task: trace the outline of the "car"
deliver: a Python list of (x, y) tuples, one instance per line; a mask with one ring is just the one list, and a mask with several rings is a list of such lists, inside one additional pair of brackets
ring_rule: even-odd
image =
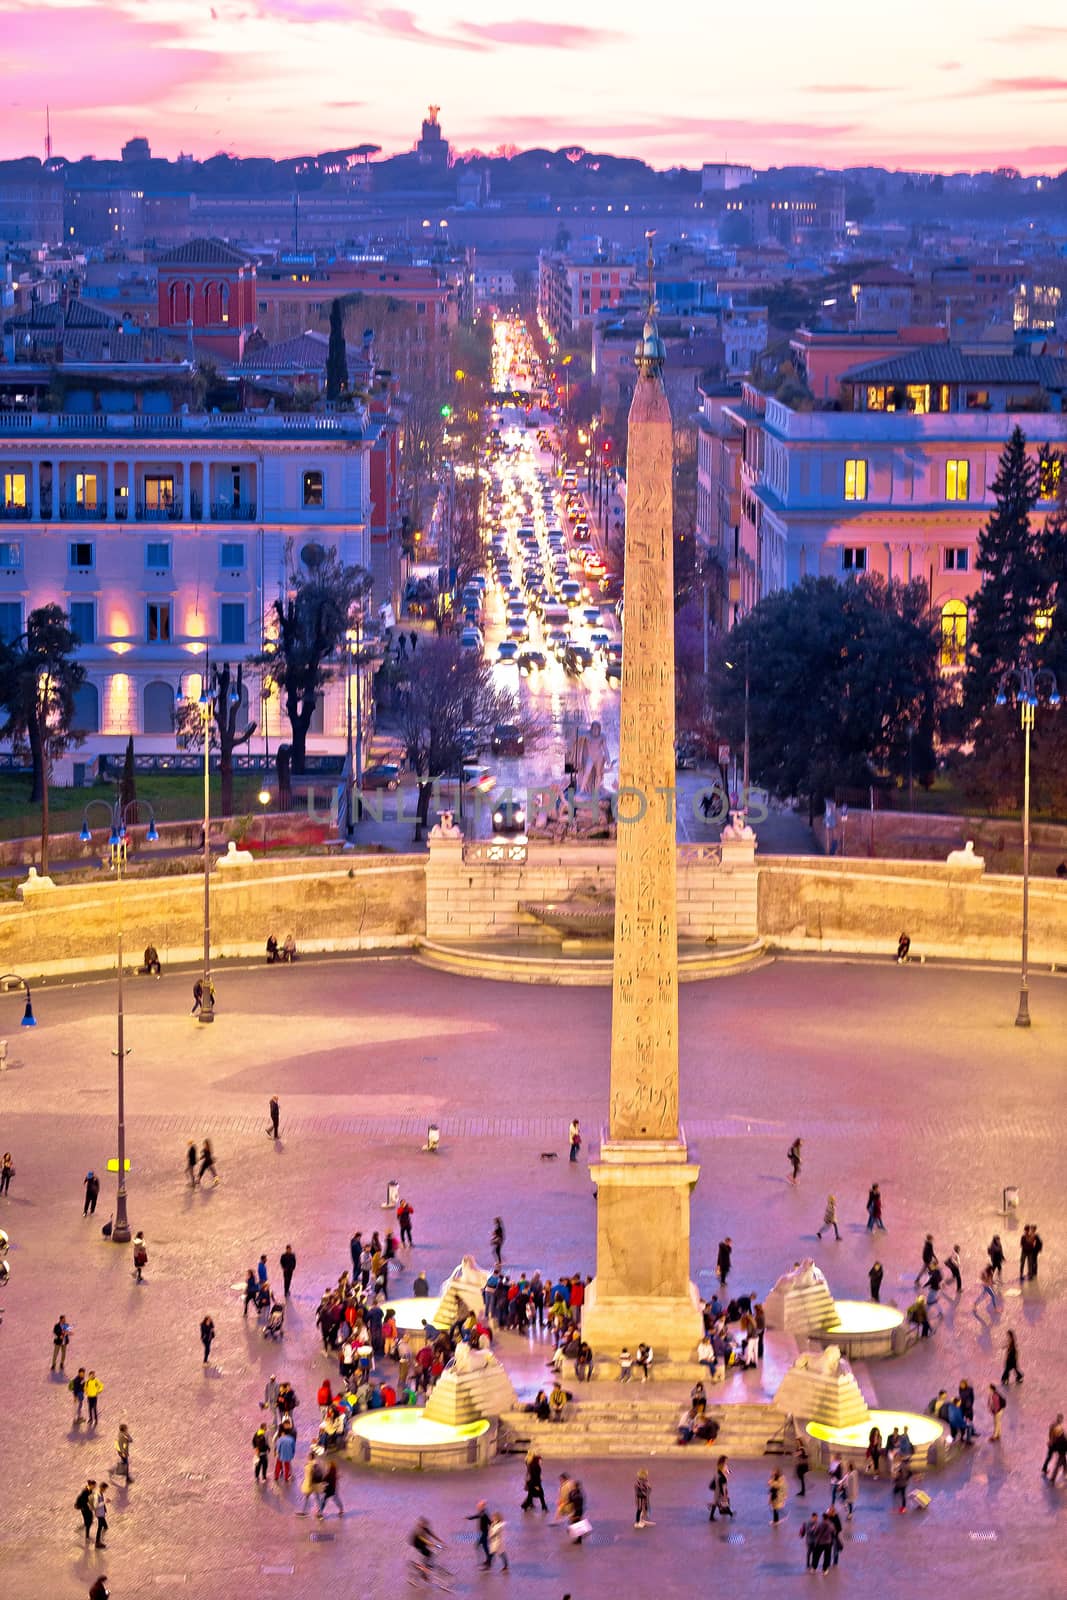
[(465, 764), (463, 770), (463, 779), (464, 787), (484, 794), (490, 793), (495, 786), (496, 782), (495, 776), (486, 768)]
[(517, 661), (520, 641), (515, 638), (510, 638), (500, 642), (497, 648), (497, 661), (501, 664), (509, 664)]
[(395, 763), (377, 763), (364, 769), (360, 786), (361, 790), (383, 790), (394, 791), (398, 788), (400, 781), (400, 767)]
[(471, 627), (465, 627), (460, 634), (459, 639), (460, 647), (465, 650), (473, 650), (480, 651), (483, 647), (483, 641), (482, 636), (478, 629)]
[(528, 619), (524, 616), (520, 617), (509, 618), (507, 625), (508, 641), (512, 642), (523, 643), (527, 642), (530, 635)]
[(494, 755), (519, 756), (524, 755), (524, 735), (520, 726), (513, 724), (499, 724), (494, 727), (491, 739), (491, 750)]
[(587, 626), (595, 627), (601, 622), (601, 615), (599, 607), (595, 606), (588, 606), (582, 609), (582, 619)]
[(695, 769), (698, 756), (698, 748), (693, 741), (683, 738), (676, 741), (676, 769), (680, 771), (690, 771)]
[(494, 806), (492, 817), (492, 825), (493, 833), (499, 835), (525, 833), (526, 817), (525, 807), (521, 800), (514, 800), (509, 798)]
[(582, 589), (580, 584), (573, 580), (564, 580), (560, 585), (560, 598), (569, 606), (575, 606), (580, 603), (582, 596)]
[(571, 642), (564, 651), (562, 659), (565, 671), (572, 676), (581, 676), (593, 663), (592, 653), (587, 647)]
[(518, 660), (519, 672), (527, 677), (545, 669), (547, 662), (545, 655), (540, 650), (525, 650), (520, 653)]
[(621, 658), (615, 658), (608, 656), (605, 663), (605, 676), (608, 683), (621, 683), (622, 671), (622, 665)]
[(606, 652), (609, 648), (611, 644), (611, 637), (605, 630), (597, 629), (590, 632), (590, 643), (592, 647), (602, 650)]

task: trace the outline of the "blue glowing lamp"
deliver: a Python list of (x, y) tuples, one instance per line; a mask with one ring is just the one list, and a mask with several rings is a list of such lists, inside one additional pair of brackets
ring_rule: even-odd
[(1007, 697), (1003, 687), (998, 689), (995, 699), (995, 706), (1002, 707), (1007, 704)]
[(31, 996), (28, 987), (26, 993), (26, 999), (23, 1018), (22, 1017), (21, 1026), (26, 1027), (34, 1027), (37, 1025), (33, 1010)]
[(82, 843), (91, 843), (91, 833), (87, 821), (83, 819), (83, 821), (79, 836)]
[(153, 843), (158, 842), (159, 836), (153, 817), (149, 824), (145, 837), (147, 843)]
[(121, 834), (117, 826), (113, 826), (109, 838), (109, 848), (113, 850), (119, 848), (121, 841)]
[(1049, 704), (1053, 707), (1059, 707), (1061, 703), (1061, 696), (1057, 688), (1054, 686), (1049, 696)]

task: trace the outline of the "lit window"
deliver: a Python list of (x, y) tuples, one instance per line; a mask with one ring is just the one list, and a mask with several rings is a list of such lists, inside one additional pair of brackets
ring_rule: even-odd
[(842, 551), (842, 567), (845, 572), (859, 572), (867, 570), (867, 560), (868, 552), (866, 547), (844, 547)]
[(144, 480), (144, 502), (146, 509), (156, 511), (169, 509), (173, 505), (174, 495), (174, 476), (146, 476)]
[(862, 458), (854, 458), (845, 460), (844, 487), (844, 498), (849, 501), (862, 501), (867, 499), (867, 476), (868, 462)]
[(302, 483), (303, 487), (302, 501), (303, 507), (322, 507), (324, 503), (323, 484), (323, 473), (319, 470), (304, 471)]
[(910, 412), (916, 414), (927, 414), (930, 410), (930, 386), (922, 384), (912, 384), (906, 386), (905, 397), (906, 409)]
[(944, 560), (944, 571), (965, 572), (969, 570), (969, 549), (965, 547), (946, 547), (943, 552)]
[(150, 602), (146, 605), (146, 634), (148, 642), (169, 643), (171, 638), (171, 606), (169, 602)]
[(96, 474), (89, 474), (77, 473), (75, 477), (75, 494), (76, 504), (90, 510), (96, 510), (98, 501), (97, 497), (98, 479)]
[(1058, 499), (1063, 481), (1063, 456), (1054, 454), (1043, 454), (1039, 463), (1039, 498), (1046, 500)]
[(3, 506), (7, 508), (25, 508), (27, 503), (26, 494), (26, 475), (22, 473), (5, 473), (3, 479)]
[(948, 501), (965, 501), (969, 499), (969, 462), (965, 459), (949, 459), (946, 464), (946, 483), (945, 496)]
[(967, 642), (967, 606), (962, 600), (951, 600), (943, 606), (941, 614), (941, 633), (940, 664), (943, 669), (957, 669), (965, 665)]
[(1053, 611), (1049, 608), (1043, 608), (1034, 613), (1034, 630), (1035, 642), (1040, 643), (1044, 640), (1051, 629), (1053, 620)]

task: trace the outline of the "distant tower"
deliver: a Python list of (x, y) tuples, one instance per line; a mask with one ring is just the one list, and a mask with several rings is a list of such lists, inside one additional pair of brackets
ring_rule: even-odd
[(50, 127), (50, 107), (46, 104), (46, 138), (45, 142), (46, 158), (46, 162), (50, 162), (52, 155), (52, 141)]
[(422, 120), (421, 136), (416, 146), (416, 154), (421, 164), (443, 168), (447, 168), (450, 162), (450, 151), (448, 143), (443, 137), (438, 118), (440, 109), (438, 105), (431, 104), (428, 108), (428, 116)]

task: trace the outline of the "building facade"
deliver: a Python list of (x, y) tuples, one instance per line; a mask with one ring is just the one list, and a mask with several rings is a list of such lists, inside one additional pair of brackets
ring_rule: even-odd
[(591, 324), (597, 313), (618, 306), (633, 282), (636, 269), (632, 263), (604, 261), (603, 257), (580, 259), (553, 252), (542, 252), (538, 264), (538, 315), (543, 331), (561, 343), (568, 343)]
[[(10, 641), (23, 631), (28, 612), (53, 601), (68, 610), (88, 676), (78, 698), (78, 725), (88, 734), (84, 754), (117, 753), (132, 733), (142, 753), (174, 751), (174, 699), (203, 669), (205, 654), (235, 662), (254, 657), (264, 645), (272, 600), (283, 594), (309, 543), (336, 550), (343, 561), (373, 567), (371, 455), (385, 420), (358, 408), (338, 413), (0, 414), (0, 635)], [(344, 682), (327, 684), (308, 744), (311, 751), (339, 751), (345, 738)], [(249, 714), (272, 749), (289, 735), (277, 698), (261, 697), (258, 674), (251, 674)]]
[[(845, 372), (834, 408), (796, 409), (746, 383), (740, 402), (724, 406), (723, 417), (737, 431), (738, 450), (721, 457), (721, 470), (734, 475), (727, 484), (709, 483), (709, 493), (739, 493), (738, 549), (753, 563), (752, 601), (809, 576), (847, 577), (867, 573), (898, 581), (922, 580), (928, 587), (932, 610), (941, 622), (941, 667), (948, 672), (964, 666), (970, 600), (980, 580), (974, 568), (979, 533), (994, 503), (993, 483), (1004, 447), (1018, 424), (1036, 460), (1067, 448), (1067, 361), (1047, 357), (969, 356), (943, 344), (908, 350)], [(1058, 485), (1055, 470), (1042, 470), (1042, 496), (1034, 519), (1039, 523), (1055, 509)]]
[(257, 295), (256, 266), (249, 256), (218, 239), (198, 239), (179, 246), (162, 257), (157, 264), (157, 315), (159, 328), (186, 329), (190, 324), (197, 340), (204, 348), (232, 358), (239, 358), (245, 341), (255, 328)]

